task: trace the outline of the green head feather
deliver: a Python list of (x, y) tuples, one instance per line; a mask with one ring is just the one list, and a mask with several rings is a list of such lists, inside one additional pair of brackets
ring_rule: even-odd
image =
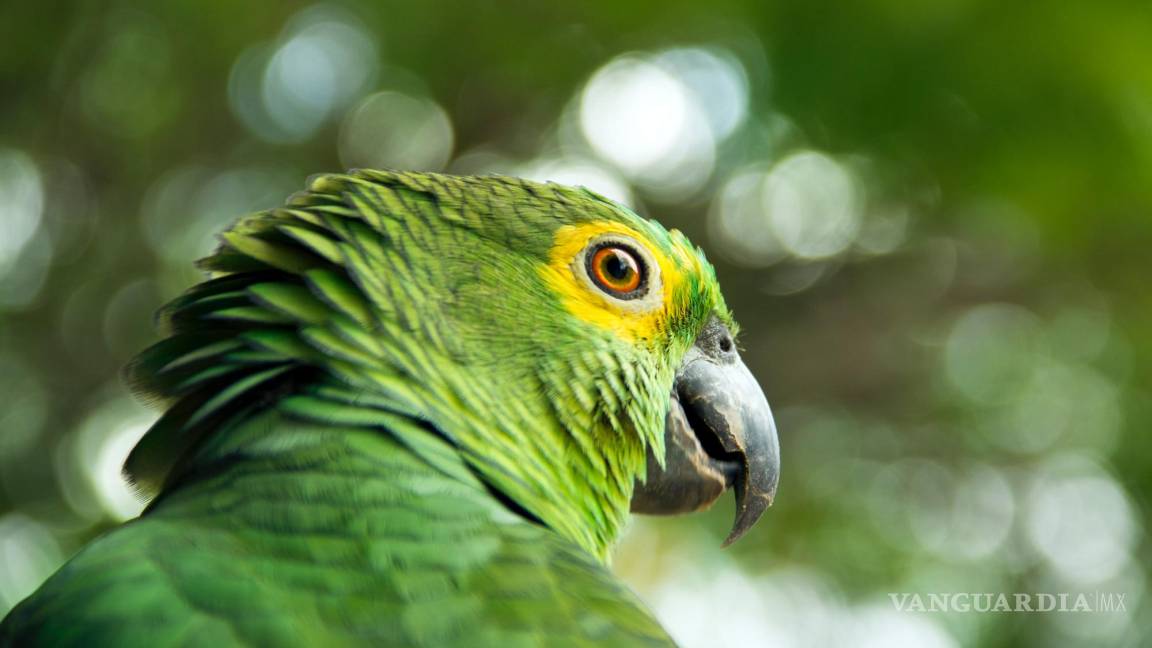
[[(140, 485), (155, 490), (171, 489), (218, 462), (230, 427), (273, 404), (314, 421), (348, 415), (349, 408), (325, 406), (355, 404), (358, 417), (385, 430), (400, 416), (453, 443), (471, 471), (506, 501), (603, 558), (627, 514), (634, 481), (642, 478), (649, 445), (662, 457), (663, 427), (676, 367), (704, 324), (714, 316), (733, 326), (710, 265), (683, 237), (589, 191), (502, 177), (456, 177), (428, 174), (361, 171), (317, 178), (283, 207), (243, 218), (225, 235), (218, 251), (200, 264), (215, 276), (169, 304), (160, 315), (168, 337), (139, 356), (128, 372), (138, 389), (167, 403), (167, 411), (132, 453), (125, 470)], [(589, 244), (624, 241), (638, 256), (639, 269), (652, 284), (643, 299), (619, 299), (604, 292), (587, 276)]]

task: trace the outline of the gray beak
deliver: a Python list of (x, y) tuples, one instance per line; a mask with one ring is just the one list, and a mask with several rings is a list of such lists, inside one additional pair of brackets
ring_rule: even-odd
[(632, 512), (652, 514), (675, 514), (707, 509), (728, 487), (735, 488), (737, 510), (734, 525), (723, 545), (728, 546), (750, 529), (773, 501), (779, 476), (779, 446), (772, 413), (760, 386), (740, 358), (727, 327), (714, 319), (703, 331), (685, 357), (676, 377), (665, 428), (666, 457), (663, 470), (651, 450), (647, 458), (647, 481), (637, 484), (631, 504)]

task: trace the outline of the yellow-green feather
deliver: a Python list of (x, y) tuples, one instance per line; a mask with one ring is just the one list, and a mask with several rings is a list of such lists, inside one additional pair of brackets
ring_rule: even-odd
[[(674, 369), (707, 317), (730, 319), (707, 263), (678, 290), (659, 338), (635, 344), (571, 315), (537, 270), (548, 261), (555, 232), (564, 225), (614, 220), (636, 229), (661, 254), (686, 249), (683, 239), (588, 191), (498, 177), (464, 178), (426, 174), (363, 171), (316, 178), (284, 208), (244, 217), (224, 236), (220, 250), (199, 264), (216, 275), (168, 305), (160, 317), (169, 337), (140, 356), (128, 372), (135, 387), (169, 408), (135, 449), (125, 469), (140, 485), (160, 492), (144, 517), (91, 546), (6, 621), (0, 637), (109, 638), (123, 645), (144, 644), (151, 627), (164, 627), (197, 644), (240, 639), (250, 643), (444, 645), (535, 645), (548, 637), (579, 645), (665, 644), (664, 633), (602, 566), (625, 519), (634, 482), (643, 476), (646, 446), (659, 445)], [(101, 595), (84, 604), (88, 583), (103, 583)], [(131, 566), (132, 555), (150, 566)]]

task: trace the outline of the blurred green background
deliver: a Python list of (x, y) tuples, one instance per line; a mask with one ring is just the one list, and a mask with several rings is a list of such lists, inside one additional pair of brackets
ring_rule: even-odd
[[(1148, 2), (1039, 3), (869, 0), (848, 4), (738, 0), (657, 3), (415, 2), (10, 2), (0, 6), (0, 615), (17, 602), (93, 534), (140, 511), (118, 465), (156, 414), (134, 402), (117, 378), (120, 366), (154, 338), (150, 313), (199, 278), (190, 262), (212, 248), (214, 233), (242, 213), (277, 205), (312, 173), (375, 166), (519, 175), (589, 186), (682, 230), (707, 250), (745, 332), (741, 342), (777, 413), (785, 467), (776, 505), (752, 533), (728, 551), (718, 549), (733, 513), (730, 500), (703, 516), (635, 520), (614, 564), (686, 646), (759, 645), (1139, 645), (1152, 637), (1149, 523), (1152, 518), (1152, 401), (1148, 392), (1152, 328), (1152, 7)], [(1125, 611), (1088, 613), (908, 613), (895, 610), (889, 592), (1121, 592)]]

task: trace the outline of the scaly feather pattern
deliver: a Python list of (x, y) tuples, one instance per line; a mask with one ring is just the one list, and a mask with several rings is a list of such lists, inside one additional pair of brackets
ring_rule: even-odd
[[(366, 642), (395, 645), (664, 645), (668, 638), (603, 565), (626, 515), (634, 481), (642, 478), (649, 445), (662, 455), (662, 426), (675, 368), (707, 318), (717, 315), (732, 326), (710, 266), (684, 238), (586, 190), (505, 178), (360, 171), (316, 178), (284, 207), (248, 216), (223, 235), (221, 247), (200, 265), (214, 276), (170, 303), (159, 316), (166, 338), (140, 355), (127, 371), (132, 385), (167, 409), (131, 454), (125, 470), (143, 488), (159, 494), (143, 516), (86, 548), (0, 626), (0, 645), (33, 637), (49, 645), (103, 639), (118, 645), (238, 643), (324, 645)], [(658, 259), (668, 285), (657, 317), (627, 334), (601, 314), (589, 319), (556, 289), (570, 271), (553, 258), (559, 241), (580, 226), (630, 232)]]

